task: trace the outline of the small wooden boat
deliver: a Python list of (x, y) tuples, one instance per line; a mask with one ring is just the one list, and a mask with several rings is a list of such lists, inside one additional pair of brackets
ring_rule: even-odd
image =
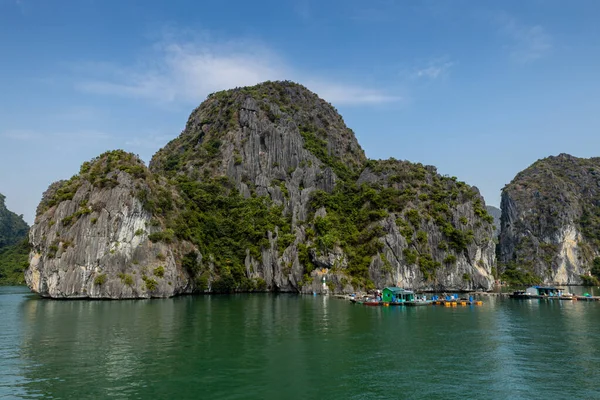
[(378, 306), (382, 303), (380, 301), (376, 300), (367, 300), (369, 301), (364, 301), (362, 304), (366, 306)]

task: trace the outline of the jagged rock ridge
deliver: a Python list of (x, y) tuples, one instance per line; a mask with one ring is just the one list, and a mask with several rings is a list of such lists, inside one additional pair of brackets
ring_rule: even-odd
[[(76, 182), (62, 182), (52, 186), (43, 198), (31, 237), (34, 248), (27, 276), (32, 289), (52, 297), (133, 297), (170, 296), (178, 293), (264, 290), (306, 292), (318, 291), (341, 292), (396, 284), (425, 289), (486, 289), (491, 286), (494, 263), (493, 223), (477, 190), (453, 178), (439, 176), (434, 168), (398, 160), (368, 161), (353, 134), (333, 107), (302, 86), (291, 82), (269, 82), (255, 86), (214, 93), (192, 113), (184, 131), (154, 156), (148, 169), (124, 152), (108, 153), (84, 166)], [(161, 266), (169, 280), (151, 274)], [(123, 275), (132, 276), (134, 282), (124, 282)], [(98, 203), (108, 206), (94, 209), (91, 205)], [(82, 212), (80, 207), (92, 207), (90, 212)], [(98, 172), (90, 179), (90, 169)]]
[(561, 284), (582, 284), (581, 275), (587, 274), (591, 267), (593, 259), (600, 254), (600, 158), (583, 159), (564, 154), (539, 160), (520, 173), (503, 189), (501, 207), (502, 211), (499, 256), (500, 267), (507, 277), (526, 282), (541, 282)]

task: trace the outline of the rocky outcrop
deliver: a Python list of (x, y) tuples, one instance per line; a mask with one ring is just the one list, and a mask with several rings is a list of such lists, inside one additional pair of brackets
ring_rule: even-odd
[(501, 207), (502, 211), (499, 256), (501, 270), (512, 274), (523, 273), (541, 282), (561, 284), (582, 284), (581, 276), (589, 272), (593, 259), (600, 254), (600, 158), (583, 159), (564, 154), (554, 157), (549, 157), (538, 161), (517, 175), (512, 182), (503, 189)]
[(150, 170), (162, 175), (185, 174), (196, 180), (216, 176), (226, 176), (233, 180), (238, 190), (245, 196), (269, 196), (275, 203), (284, 205), (284, 212), (291, 215), (294, 222), (307, 220), (307, 207), (312, 191), (321, 189), (330, 192), (340, 178), (356, 177), (367, 160), (352, 131), (346, 126), (342, 118), (330, 104), (300, 85), (290, 82), (267, 83), (256, 86), (236, 89), (213, 94), (192, 113), (182, 134), (158, 152), (150, 161)]
[(384, 233), (382, 250), (372, 261), (369, 269), (377, 287), (392, 286), (408, 287), (426, 290), (462, 290), (489, 289), (493, 283), (492, 269), (495, 265), (492, 219), (485, 211), (484, 201), (477, 189), (451, 178), (440, 176), (432, 166), (424, 166), (403, 161), (389, 160), (370, 163), (360, 176), (359, 182), (383, 187), (383, 190), (393, 190), (404, 203), (396, 209), (388, 208), (389, 215), (382, 223)]
[(27, 286), (44, 296), (56, 298), (111, 298), (115, 299), (157, 297), (166, 297), (185, 292), (189, 286), (187, 276), (176, 263), (173, 248), (163, 242), (153, 243), (149, 235), (160, 230), (160, 222), (143, 206), (140, 193), (150, 192), (148, 172), (142, 162), (132, 155), (119, 151), (104, 154), (91, 162), (85, 164), (79, 176), (52, 186), (44, 195), (34, 224), (28, 236), (31, 244), (30, 265), (25, 274)]
[[(350, 129), (332, 106), (302, 86), (291, 82), (268, 82), (257, 86), (214, 93), (192, 113), (184, 131), (154, 156), (147, 171), (136, 158), (107, 168), (105, 156), (83, 167), (78, 179), (53, 185), (42, 201), (31, 237), (34, 248), (27, 277), (33, 289), (51, 297), (109, 297), (114, 298), (164, 296), (190, 292), (219, 292), (260, 290), (302, 292), (344, 292), (396, 284), (419, 289), (486, 289), (491, 286), (494, 257), (492, 221), (477, 190), (452, 178), (439, 176), (434, 168), (402, 161), (368, 161)], [(105, 213), (97, 206), (88, 213), (84, 207), (105, 203)], [(164, 267), (164, 277), (153, 276), (154, 269)]]

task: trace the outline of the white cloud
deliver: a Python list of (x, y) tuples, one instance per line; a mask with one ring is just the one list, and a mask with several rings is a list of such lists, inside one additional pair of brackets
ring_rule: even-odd
[(400, 96), (391, 95), (379, 89), (331, 81), (325, 78), (297, 71), (287, 65), (274, 53), (255, 43), (244, 42), (212, 43), (206, 40), (198, 40), (185, 42), (172, 40), (157, 44), (152, 51), (143, 61), (132, 67), (126, 67), (102, 63), (97, 64), (87, 63), (79, 65), (76, 69), (82, 76), (76, 86), (80, 90), (93, 93), (146, 99), (160, 103), (172, 103), (197, 104), (212, 92), (243, 86), (253, 85), (268, 80), (282, 80), (289, 79), (302, 83), (328, 101), (341, 105), (376, 104), (398, 101)]
[(401, 101), (403, 97), (389, 94), (377, 90), (356, 86), (322, 82), (309, 82), (306, 83), (308, 88), (315, 91), (319, 96), (328, 101), (337, 104), (351, 105), (370, 104), (377, 104)]
[(512, 40), (512, 44), (506, 47), (510, 50), (510, 57), (515, 61), (521, 63), (528, 63), (539, 59), (550, 53), (553, 47), (551, 36), (545, 30), (541, 25), (526, 25), (521, 23), (513, 17), (505, 14), (503, 14), (498, 18), (501, 25), (500, 32)]
[(413, 76), (417, 78), (425, 78), (433, 80), (439, 78), (446, 76), (448, 72), (456, 63), (451, 61), (446, 61), (437, 60), (429, 62), (425, 67), (419, 68), (414, 72)]

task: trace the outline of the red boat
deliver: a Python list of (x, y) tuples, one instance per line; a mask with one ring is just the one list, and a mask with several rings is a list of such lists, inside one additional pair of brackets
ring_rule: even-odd
[(363, 305), (368, 306), (378, 306), (382, 303), (380, 301), (368, 300), (363, 302)]

